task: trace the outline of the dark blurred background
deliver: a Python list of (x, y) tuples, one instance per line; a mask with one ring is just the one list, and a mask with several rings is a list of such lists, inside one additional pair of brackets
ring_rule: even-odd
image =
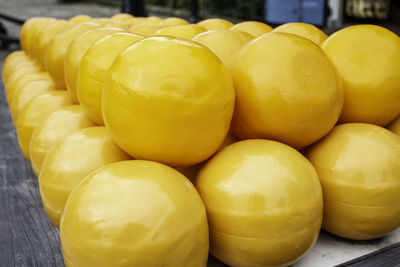
[[(193, 0), (145, 0), (147, 10), (151, 13), (167, 16), (176, 16), (183, 17), (188, 19), (194, 15), (190, 13), (193, 6), (193, 2), (197, 2), (198, 10), (197, 14), (199, 19), (213, 17), (223, 17), (235, 22), (241, 20), (252, 20), (263, 21), (273, 25), (294, 21), (301, 21), (313, 24), (322, 27), (340, 27), (347, 24), (362, 23), (388, 24), (393, 23), (400, 22), (400, 0)], [(91, 0), (94, 3), (119, 5), (120, 0)], [(60, 0), (65, 2), (70, 0)]]

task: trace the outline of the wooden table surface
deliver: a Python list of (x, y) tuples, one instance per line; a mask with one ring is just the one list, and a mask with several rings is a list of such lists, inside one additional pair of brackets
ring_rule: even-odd
[(17, 141), (16, 132), (10, 116), (4, 93), (2, 81), (0, 79), (0, 190), (0, 267), (25, 266), (36, 266), (40, 267), (51, 266), (64, 266), (63, 260), (60, 251), (60, 245), (58, 232), (48, 219), (43, 209), (38, 189), (38, 183), (36, 178), (31, 169), (29, 162), (25, 160), (21, 154)]
[[(37, 180), (31, 169), (29, 162), (23, 158), (19, 148), (15, 129), (11, 119), (4, 93), (3, 83), (0, 79), (0, 207), (0, 267), (8, 267), (17, 266), (60, 267), (64, 266), (59, 239), (59, 232), (51, 223), (44, 212), (39, 193)], [(344, 262), (341, 266), (372, 266), (376, 267), (389, 266), (400, 266), (400, 230), (394, 234), (385, 238), (368, 242), (355, 242), (337, 238), (325, 232), (321, 234), (320, 238), (310, 253), (295, 266), (332, 266)], [(210, 257), (208, 267), (220, 267), (225, 265)], [(331, 247), (336, 249), (336, 253), (329, 260), (325, 260), (326, 254), (324, 249), (329, 251)], [(377, 250), (374, 252), (358, 258), (361, 249), (364, 251)], [(357, 258), (347, 262), (352, 256), (357, 254)]]

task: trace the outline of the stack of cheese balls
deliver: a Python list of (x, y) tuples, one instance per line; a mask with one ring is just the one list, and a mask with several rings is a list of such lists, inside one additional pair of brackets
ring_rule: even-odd
[(351, 26), (328, 36), (316, 27), (302, 23), (289, 23), (273, 29), (264, 23), (251, 21), (236, 24), (217, 18), (190, 24), (181, 18), (135, 17), (128, 14), (118, 14), (110, 18), (94, 18), (84, 15), (75, 16), (68, 21), (43, 17), (31, 18), (22, 26), (20, 39), (22, 50), (11, 53), (5, 61), (2, 74), (7, 98), (22, 154), (29, 160), (38, 179), (44, 208), (53, 224), (59, 228), (64, 259), (67, 266), (168, 266), (175, 267), (206, 266), (209, 253), (229, 266), (279, 266), (292, 264), (305, 254), (317, 240), (321, 228), (340, 237), (358, 240), (372, 239), (388, 234), (400, 225), (400, 136), (400, 119), (396, 119), (400, 112), (400, 38), (386, 28), (370, 25)]

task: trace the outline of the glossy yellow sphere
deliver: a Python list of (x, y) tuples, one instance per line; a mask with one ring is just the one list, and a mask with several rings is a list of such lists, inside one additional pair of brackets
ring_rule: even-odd
[[(38, 46), (43, 37), (42, 36), (43, 34), (47, 34), (48, 29), (56, 25), (60, 22), (60, 20), (52, 19), (47, 21), (45, 21), (39, 26), (41, 27), (35, 27), (32, 31), (32, 35), (30, 39), (31, 44), (29, 48), (30, 52), (30, 57), (40, 65), (39, 59), (38, 56)], [(44, 69), (41, 70), (45, 70), (45, 67)]]
[(252, 139), (256, 138), (277, 140), (296, 148), (301, 148), (311, 144), (327, 134), (334, 126), (340, 114), (343, 103), (343, 94), (340, 81), (333, 65), (320, 48), (313, 42), (292, 34), (282, 33), (272, 33), (261, 36), (242, 49), (237, 56), (233, 65), (232, 74), (235, 86), (236, 97), (235, 112), (232, 125), (233, 132), (242, 139)]
[(187, 24), (189, 25), (185, 25), (166, 27), (162, 28), (158, 30), (153, 34), (155, 35), (159, 35), (175, 37), (189, 39), (191, 39), (196, 35), (202, 32), (205, 32), (206, 30), (205, 28), (198, 25), (192, 24)]
[(108, 18), (96, 18), (95, 20), (94, 18), (92, 22), (96, 23), (102, 26), (106, 26), (105, 25), (110, 23), (114, 21)]
[(165, 26), (159, 24), (149, 23), (141, 23), (139, 24), (133, 25), (133, 26), (129, 28), (129, 32), (145, 36), (150, 36), (156, 32), (158, 30), (165, 27)]
[(297, 22), (293, 22), (291, 23), (287, 23), (279, 26), (274, 29), (273, 32), (281, 32), (294, 34), (302, 37), (312, 41), (318, 45), (322, 45), (323, 43), (328, 37), (325, 33), (313, 25), (311, 24)]
[(12, 101), (9, 104), (10, 110), (14, 124), (16, 124), (18, 118), (21, 111), (30, 100), (39, 95), (43, 93), (55, 90), (54, 83), (52, 80), (36, 80), (27, 83), (17, 91), (14, 93)]
[(17, 120), (16, 126), (18, 137), (18, 141), (21, 151), (25, 158), (29, 159), (29, 145), (33, 131), (43, 120), (53, 112), (62, 107), (73, 104), (71, 99), (70, 99), (66, 91), (53, 90), (53, 91), (44, 93), (37, 96), (27, 103), (20, 113)]
[(5, 88), (9, 89), (14, 87), (15, 83), (24, 76), (28, 74), (36, 73), (41, 71), (39, 67), (35, 64), (31, 62), (25, 62), (20, 64), (19, 64), (17, 68), (14, 68), (14, 71), (10, 73), (11, 74), (7, 77), (7, 81), (5, 83)]
[[(17, 51), (22, 53), (12, 53), (8, 56), (6, 58), (3, 65), (2, 72), (2, 78), (6, 91), (10, 90), (11, 86), (10, 83), (14, 83), (22, 76), (27, 72), (31, 71), (32, 68), (35, 72), (36, 70), (37, 72), (38, 68), (32, 60), (28, 57), (24, 51)], [(20, 70), (25, 68), (29, 68), (26, 70), (22, 70), (24, 71)], [(11, 78), (11, 77), (17, 75), (19, 75), (17, 77)], [(13, 81), (9, 82), (10, 77)], [(16, 74), (16, 72), (21, 72), (18, 74)]]
[(29, 58), (29, 57), (25, 52), (24, 50), (16, 50), (11, 52), (6, 56), (6, 57), (3, 63), (3, 67), (9, 62), (18, 61), (21, 59), (28, 60)]
[(62, 218), (60, 232), (61, 242), (64, 259), (67, 267), (78, 266), (95, 266), (99, 267), (122, 266), (206, 267), (207, 261), (209, 244), (207, 219), (204, 205), (192, 184), (181, 174), (175, 170), (162, 164), (149, 161), (134, 160), (110, 164), (92, 173), (74, 189), (67, 202), (64, 214)]
[(40, 68), (30, 59), (26, 59), (21, 57), (22, 58), (15, 58), (14, 60), (10, 60), (6, 62), (3, 66), (3, 70), (2, 75), (3, 83), (6, 90), (9, 90), (13, 85), (17, 81), (23, 76), (26, 74), (29, 74), (35, 72), (39, 72)]
[(36, 46), (36, 53), (38, 60), (39, 63), (42, 69), (46, 69), (45, 61), (46, 57), (46, 54), (48, 46), (51, 41), (57, 34), (62, 32), (72, 27), (74, 25), (70, 22), (67, 22), (63, 20), (59, 20), (55, 22), (46, 27), (44, 27), (40, 33), (40, 38), (38, 38)]
[(3, 65), (3, 71), (10, 72), (6, 74), (9, 74), (17, 69), (17, 65), (21, 64), (25, 65), (28, 63), (32, 64), (30, 65), (35, 65), (35, 62), (28, 56), (24, 50), (18, 50), (11, 52), (5, 59)]
[(95, 170), (103, 166), (111, 163), (129, 159), (128, 155), (120, 149), (114, 141), (106, 128), (101, 125), (96, 127), (89, 127), (71, 134), (54, 147), (50, 151), (43, 162), (39, 178), (39, 182), (40, 192), (44, 208), (51, 221), (55, 226), (59, 227), (61, 217), (64, 210), (64, 207), (69, 195), (76, 185), (88, 175)]
[(76, 81), (78, 73), (80, 63), (84, 55), (90, 46), (94, 44), (94, 43), (107, 35), (118, 32), (122, 32), (122, 29), (116, 28), (96, 28), (84, 32), (75, 38), (71, 43), (65, 54), (64, 59), (64, 64), (65, 82), (69, 93), (74, 102), (78, 104), (78, 100), (76, 90)]
[(163, 20), (158, 24), (168, 26), (174, 26), (185, 25), (189, 24), (189, 22), (183, 19), (176, 17), (170, 17)]
[(29, 67), (36, 67), (36, 70), (40, 69), (34, 65), (36, 65), (34, 61), (27, 56), (25, 52), (22, 53), (24, 54), (18, 54), (12, 57), (11, 58), (7, 57), (3, 65), (2, 72), (2, 77), (4, 85), (7, 86), (9, 77), (13, 75), (22, 68)]
[(324, 196), (324, 217), (323, 228), (333, 234), (346, 238), (361, 240), (373, 239), (384, 235), (400, 227), (400, 137), (385, 129), (374, 125), (358, 123), (349, 123), (335, 127), (324, 139), (312, 146), (308, 152), (307, 156), (316, 169), (320, 179)]
[(126, 22), (131, 26), (138, 24), (144, 23), (148, 23), (159, 24), (162, 20), (161, 18), (153, 16), (149, 16), (151, 17), (136, 17), (132, 19), (128, 19), (124, 21)]
[(163, 21), (163, 19), (159, 17), (155, 16), (148, 16), (150, 17), (145, 17), (144, 20), (144, 22), (155, 23), (159, 23)]
[(29, 56), (26, 54), (24, 50), (16, 50), (18, 51), (14, 51), (9, 54), (8, 54), (3, 63), (2, 72), (2, 78), (4, 85), (7, 81), (8, 77), (11, 73), (15, 71), (15, 67), (16, 65), (29, 60)]
[(245, 32), (255, 37), (258, 37), (265, 33), (271, 32), (273, 29), (272, 27), (264, 23), (255, 21), (245, 21), (236, 24), (229, 28), (230, 31), (238, 31)]
[(223, 262), (231, 266), (287, 266), (296, 261), (310, 249), (318, 237), (322, 221), (323, 200), (321, 186), (316, 172), (312, 165), (298, 152), (289, 146), (273, 141), (256, 139), (238, 142), (226, 147), (210, 160), (200, 172), (195, 182), (196, 187), (206, 206), (210, 230), (210, 253)]
[(227, 30), (233, 26), (234, 24), (226, 20), (217, 18), (212, 18), (210, 19), (206, 19), (199, 22), (197, 24), (207, 29), (208, 30)]
[(340, 118), (340, 122), (359, 122), (370, 123), (382, 126), (386, 125), (391, 121), (399, 114), (400, 110), (400, 39), (397, 35), (386, 29), (379, 26), (369, 25), (359, 25), (346, 28), (335, 33), (328, 38), (322, 47), (325, 52), (336, 67), (343, 81), (344, 97), (344, 102), (343, 111)]
[(26, 35), (25, 42), (26, 53), (33, 59), (35, 58), (33, 54), (33, 50), (36, 43), (36, 40), (38, 32), (46, 25), (53, 23), (56, 20), (52, 18), (43, 18), (34, 23), (34, 24)]
[(142, 39), (145, 37), (139, 35), (127, 33), (114, 33), (103, 38), (90, 47), (82, 59), (80, 65), (77, 80), (77, 95), (79, 102), (83, 107), (90, 118), (95, 121), (99, 125), (104, 125), (104, 122), (102, 112), (102, 101), (101, 103), (103, 89), (107, 73), (117, 56), (124, 50), (137, 41)]
[(84, 32), (88, 30), (93, 29), (100, 26), (99, 24), (89, 22), (85, 22), (76, 25), (71, 28), (56, 35), (51, 41), (48, 46), (46, 53), (46, 68), (47, 70), (53, 78), (57, 88), (62, 89), (66, 89), (65, 81), (64, 68), (64, 57), (71, 42), (78, 36)]
[(145, 17), (136, 17), (132, 19), (128, 19), (124, 21), (126, 22), (131, 26), (132, 26), (143, 23), (153, 23), (157, 24), (158, 23), (157, 21), (153, 22), (147, 18)]
[(49, 72), (35, 72), (27, 74), (24, 75), (14, 83), (13, 87), (9, 88), (6, 88), (6, 96), (9, 103), (11, 103), (16, 92), (17, 92), (28, 83), (32, 81), (37, 81), (41, 80), (48, 81), (53, 81), (48, 73)]
[(124, 21), (136, 18), (132, 15), (127, 13), (119, 13), (114, 15), (111, 18), (111, 20), (120, 21)]
[(26, 39), (28, 34), (31, 30), (34, 25), (39, 21), (45, 18), (43, 17), (33, 17), (25, 21), (21, 28), (20, 33), (20, 43), (23, 50), (25, 51), (27, 50), (27, 46)]
[(96, 126), (94, 122), (88, 117), (83, 109), (80, 105), (71, 105), (59, 109), (48, 116), (34, 129), (29, 145), (29, 152), (32, 168), (38, 178), (44, 158), (53, 147), (63, 140), (69, 135), (82, 129), (89, 127)]
[(33, 35), (33, 33), (37, 27), (40, 27), (45, 21), (49, 21), (50, 19), (51, 18), (43, 17), (34, 17), (29, 19), (22, 25), (20, 33), (20, 43), (23, 50), (29, 55), (30, 55), (30, 49), (32, 44), (31, 40)]
[(76, 24), (82, 23), (85, 22), (90, 22), (94, 19), (93, 18), (87, 15), (81, 14), (74, 16), (73, 17), (69, 19), (69, 22)]
[(29, 57), (25, 52), (24, 50), (17, 50), (10, 52), (6, 57), (3, 63), (3, 67), (8, 63), (6, 62), (10, 62), (10, 63), (15, 60), (18, 61), (21, 59), (22, 59), (26, 60), (30, 58)]
[(109, 27), (118, 28), (122, 29), (127, 30), (131, 27), (130, 26), (127, 22), (119, 21), (112, 21), (110, 22), (106, 24), (105, 23), (105, 27)]
[(208, 48), (218, 56), (224, 63), (229, 69), (231, 69), (234, 58), (244, 45), (254, 38), (249, 34), (242, 32), (236, 31), (218, 30), (214, 30), (201, 33), (195, 36), (192, 40), (200, 43)]
[(187, 40), (164, 37), (152, 37), (137, 42), (118, 56), (109, 72), (108, 81), (104, 88), (102, 101), (104, 121), (118, 144), (135, 158), (152, 160), (175, 166), (182, 166), (193, 165), (203, 161), (217, 151), (228, 131), (233, 111), (235, 98), (230, 73), (221, 61), (208, 49), (196, 43)]

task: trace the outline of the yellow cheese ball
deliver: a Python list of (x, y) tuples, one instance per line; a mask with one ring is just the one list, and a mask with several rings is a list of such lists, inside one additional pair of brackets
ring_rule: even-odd
[(17, 81), (27, 73), (30, 73), (39, 71), (39, 67), (27, 56), (25, 52), (22, 54), (14, 54), (12, 53), (5, 59), (2, 70), (2, 77), (3, 83), (7, 93), (14, 85)]
[(400, 136), (400, 116), (397, 117), (397, 118), (390, 123), (387, 127), (387, 129), (391, 131)]
[(110, 23), (114, 21), (108, 18), (96, 18), (95, 20), (94, 18), (92, 22), (96, 23), (102, 26), (106, 26), (105, 25)]
[(400, 137), (385, 129), (375, 125), (359, 123), (348, 123), (336, 127), (323, 139), (311, 147), (306, 155), (316, 169), (320, 179), (324, 196), (324, 215), (323, 228), (333, 234), (346, 238), (361, 240), (373, 239), (384, 235), (400, 227)]
[(314, 43), (296, 35), (284, 33), (272, 33), (261, 36), (243, 48), (236, 57), (232, 70), (232, 74), (235, 86), (236, 96), (235, 112), (232, 125), (233, 132), (242, 139), (252, 139), (256, 138), (271, 139), (282, 142), (296, 148), (301, 148), (311, 144), (325, 135), (332, 129), (339, 117), (343, 103), (343, 94), (340, 81), (333, 65), (320, 48)]
[(174, 26), (185, 25), (189, 24), (189, 22), (181, 18), (175, 17), (170, 17), (163, 20), (159, 23), (160, 25), (169, 26)]
[(133, 25), (133, 26), (129, 28), (129, 32), (145, 36), (150, 36), (156, 32), (158, 30), (165, 27), (165, 26), (159, 24), (151, 23), (141, 23), (139, 24)]
[(3, 63), (3, 68), (10, 60), (10, 62), (14, 60), (18, 60), (22, 58), (23, 59), (29, 59), (29, 57), (25, 52), (24, 50), (16, 50), (14, 51), (13, 51), (7, 55)]
[(111, 20), (118, 21), (123, 21), (123, 22), (127, 20), (133, 19), (136, 18), (132, 15), (127, 13), (120, 13), (113, 15), (111, 18)]
[(99, 267), (122, 266), (206, 267), (209, 245), (207, 218), (204, 205), (192, 184), (181, 174), (172, 168), (156, 162), (136, 160), (110, 164), (93, 172), (73, 190), (67, 202), (61, 224), (60, 233), (63, 255), (67, 267), (78, 266), (95, 266)]
[(13, 87), (9, 88), (6, 88), (6, 94), (8, 102), (11, 103), (16, 92), (17, 92), (28, 83), (32, 81), (37, 81), (41, 80), (53, 82), (48, 72), (34, 72), (32, 73), (26, 74), (24, 75), (14, 83)]
[[(33, 19), (33, 23), (29, 25), (29, 27), (27, 30), (20, 33), (20, 37), (24, 45), (22, 46), (26, 53), (30, 56), (32, 56), (32, 53), (31, 55), (33, 44), (35, 43), (34, 40), (36, 33), (36, 31), (52, 21), (56, 20), (52, 18), (42, 17), (37, 18)], [(22, 32), (22, 27), (21, 30)]]
[(128, 23), (121, 21), (112, 21), (110, 22), (106, 24), (105, 23), (105, 27), (109, 27), (118, 28), (122, 29), (127, 30), (131, 27), (130, 26)]
[(39, 178), (39, 182), (40, 192), (44, 208), (51, 221), (55, 226), (59, 227), (61, 217), (64, 210), (64, 207), (69, 195), (76, 185), (88, 175), (95, 170), (107, 164), (124, 160), (131, 159), (128, 155), (120, 149), (114, 141), (106, 128), (101, 126), (86, 128), (71, 134), (54, 147), (50, 151), (43, 162)]
[(65, 82), (68, 91), (71, 97), (75, 103), (78, 103), (78, 100), (76, 92), (76, 81), (78, 73), (79, 65), (82, 58), (90, 46), (99, 40), (107, 35), (118, 32), (122, 32), (124, 30), (117, 28), (97, 28), (86, 31), (79, 35), (73, 40), (68, 48), (64, 57), (64, 66)]
[(159, 24), (162, 20), (161, 18), (153, 16), (149, 16), (151, 17), (136, 17), (132, 19), (126, 19), (125, 22), (126, 22), (131, 26), (133, 26), (137, 24), (144, 23), (148, 23)]
[(7, 81), (5, 83), (5, 87), (7, 91), (9, 88), (13, 88), (16, 82), (24, 76), (28, 74), (40, 72), (41, 71), (38, 65), (35, 64), (31, 62), (25, 62), (27, 63), (23, 63), (19, 64), (17, 68), (14, 68), (14, 71), (7, 77)]
[(28, 56), (24, 50), (17, 50), (12, 52), (6, 57), (6, 58), (3, 64), (3, 68), (2, 72), (8, 72), (5, 74), (9, 75), (10, 74), (19, 68), (18, 65), (26, 65), (30, 64), (31, 65), (35, 65), (35, 62)]
[(54, 37), (55, 36), (59, 33), (60, 33), (72, 27), (74, 25), (70, 22), (68, 22), (63, 20), (59, 20), (43, 28), (41, 32), (39, 32), (40, 36), (37, 40), (35, 51), (37, 58), (38, 61), (42, 69), (45, 70), (46, 68), (45, 62), (47, 49), (49, 44)]
[(153, 34), (155, 35), (159, 35), (176, 37), (180, 38), (191, 39), (196, 35), (202, 32), (208, 31), (206, 29), (206, 28), (193, 24), (187, 24), (189, 25), (185, 25), (166, 27), (162, 28), (158, 30)]
[(159, 17), (155, 16), (148, 16), (150, 17), (145, 17), (144, 20), (144, 22), (155, 23), (159, 23), (163, 21), (164, 20)]
[(192, 38), (192, 40), (200, 43), (208, 48), (218, 56), (224, 63), (231, 70), (233, 60), (242, 47), (246, 44), (254, 37), (244, 32), (235, 31), (219, 30), (213, 30), (201, 33)]
[(12, 100), (9, 104), (10, 110), (14, 124), (16, 123), (20, 113), (27, 103), (35, 97), (43, 93), (55, 90), (54, 83), (52, 80), (36, 80), (27, 83), (17, 91), (15, 92)]
[(43, 17), (33, 17), (25, 21), (21, 28), (20, 33), (20, 41), (21, 47), (25, 52), (27, 49), (27, 44), (26, 39), (28, 34), (36, 23), (45, 18)]
[(51, 18), (44, 18), (34, 24), (28, 33), (26, 37), (25, 44), (26, 42), (26, 52), (32, 59), (36, 59), (34, 53), (34, 48), (37, 42), (38, 34), (45, 26), (51, 24), (56, 21), (55, 19)]
[(2, 72), (5, 72), (4, 67), (13, 67), (14, 65), (15, 64), (26, 61), (31, 61), (31, 59), (26, 53), (24, 50), (17, 50), (10, 52), (6, 57), (3, 63), (3, 67)]
[[(60, 20), (54, 19), (49, 19), (51, 20), (46, 20), (39, 26), (41, 27), (35, 27), (32, 31), (32, 36), (30, 39), (31, 44), (29, 48), (30, 56), (30, 57), (40, 65), (39, 59), (38, 56), (38, 48), (39, 42), (43, 39), (42, 35), (47, 34), (48, 29), (56, 25), (60, 22)], [(41, 69), (45, 71), (45, 68)]]
[(133, 26), (137, 24), (146, 23), (153, 23), (157, 24), (159, 22), (152, 22), (148, 20), (150, 19), (143, 17), (136, 17), (132, 19), (128, 19), (124, 21), (126, 22), (131, 26)]
[(217, 18), (212, 18), (210, 19), (206, 19), (199, 22), (197, 24), (207, 29), (208, 30), (227, 30), (233, 26), (234, 24), (226, 20)]
[(386, 125), (391, 121), (399, 114), (400, 110), (400, 39), (397, 35), (386, 29), (379, 26), (371, 25), (358, 25), (345, 28), (331, 35), (322, 46), (323, 49), (336, 67), (343, 81), (344, 97), (344, 102), (343, 111), (339, 120), (341, 122), (357, 122), (370, 123), (382, 126)]
[(235, 96), (230, 73), (222, 62), (208, 49), (194, 42), (187, 40), (164, 37), (151, 37), (137, 42), (118, 56), (108, 73), (108, 81), (104, 88), (102, 102), (104, 120), (116, 141), (121, 147), (135, 158), (152, 160), (175, 166), (182, 166), (193, 165), (203, 161), (215, 153), (223, 141), (229, 129), (234, 106)]
[(90, 47), (82, 59), (80, 65), (77, 80), (77, 95), (79, 102), (83, 107), (90, 118), (95, 121), (99, 125), (104, 125), (104, 122), (102, 112), (102, 93), (107, 73), (117, 56), (124, 50), (137, 41), (142, 39), (145, 37), (139, 35), (127, 33), (114, 33), (103, 38)]
[(52, 77), (58, 89), (66, 89), (64, 71), (64, 57), (71, 42), (78, 36), (84, 32), (88, 30), (93, 29), (101, 25), (94, 23), (90, 22), (86, 22), (75, 25), (71, 28), (56, 35), (51, 41), (48, 46), (46, 53), (46, 68)]
[(279, 26), (274, 29), (273, 32), (281, 32), (294, 34), (300, 36), (309, 40), (312, 41), (318, 45), (322, 45), (323, 43), (328, 37), (325, 33), (313, 25), (311, 24), (296, 22), (290, 22), (292, 23), (287, 23)]
[(87, 15), (83, 14), (78, 14), (80, 15), (73, 16), (73, 17), (69, 19), (69, 22), (76, 24), (82, 23), (85, 22), (90, 22), (94, 19), (93, 18)]
[(24, 50), (16, 50), (18, 51), (14, 51), (9, 54), (8, 54), (3, 63), (2, 72), (2, 78), (4, 85), (7, 81), (8, 77), (11, 73), (15, 71), (16, 65), (29, 60), (29, 56), (26, 54)]
[(25, 158), (29, 159), (29, 145), (33, 131), (43, 120), (53, 112), (62, 107), (73, 104), (72, 100), (68, 96), (67, 92), (63, 91), (54, 90), (54, 91), (44, 93), (37, 96), (32, 99), (21, 111), (18, 117), (17, 121), (16, 126), (18, 137), (18, 142), (22, 152)]
[(265, 33), (271, 32), (273, 29), (272, 27), (264, 23), (259, 22), (255, 21), (245, 21), (236, 24), (228, 29), (231, 31), (238, 31), (245, 32), (255, 37), (258, 37)]
[(87, 116), (83, 108), (79, 105), (71, 105), (59, 109), (52, 113), (46, 118), (34, 129), (29, 145), (29, 152), (32, 168), (38, 178), (44, 158), (53, 147), (63, 140), (69, 135), (82, 129), (89, 127), (96, 126), (94, 122)]
[(241, 141), (226, 147), (210, 160), (200, 172), (195, 182), (196, 187), (206, 206), (210, 230), (210, 253), (223, 262), (231, 266), (284, 266), (289, 265), (296, 261), (312, 247), (318, 237), (322, 221), (323, 200), (321, 187), (316, 171), (307, 159), (294, 149), (286, 145), (274, 141), (257, 139)]
[(23, 54), (18, 54), (12, 57), (11, 58), (7, 57), (3, 65), (2, 72), (2, 77), (4, 85), (7, 86), (9, 77), (15, 74), (14, 73), (18, 71), (22, 68), (29, 67), (34, 67), (38, 72), (39, 68), (33, 60), (28, 57), (24, 51), (17, 51), (19, 52), (23, 52)]

